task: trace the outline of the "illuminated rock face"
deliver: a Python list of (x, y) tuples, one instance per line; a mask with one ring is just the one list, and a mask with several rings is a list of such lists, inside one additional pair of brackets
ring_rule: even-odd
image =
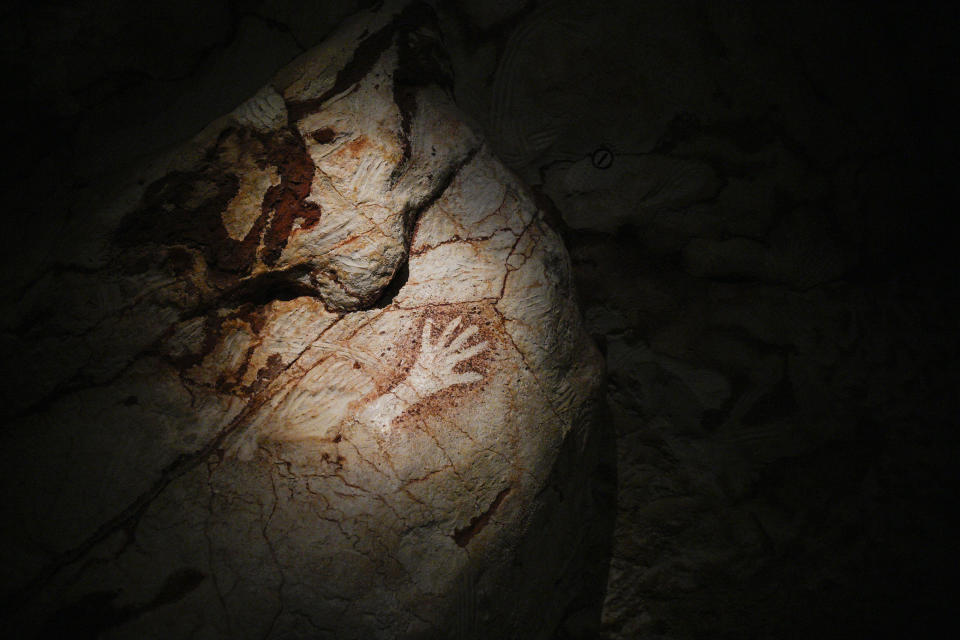
[(38, 340), (7, 345), (7, 367), (21, 372), (6, 405), (13, 418), (2, 437), (5, 521), (24, 524), (3, 534), (5, 583), (14, 584), (19, 630), (67, 634), (84, 626), (111, 638), (256, 638), (548, 637), (577, 588), (577, 557), (590, 510), (590, 478), (595, 454), (590, 429), (602, 365), (573, 304), (568, 255), (529, 193), (460, 119), (445, 89), (448, 76), (429, 10), (415, 5), (368, 14), (278, 74), (272, 84), (175, 153), (143, 170), (73, 251), (93, 257), (86, 269), (52, 269), (28, 290), (16, 322), (35, 323)]

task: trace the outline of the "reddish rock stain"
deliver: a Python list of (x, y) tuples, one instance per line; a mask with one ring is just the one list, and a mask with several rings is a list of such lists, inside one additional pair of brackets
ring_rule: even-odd
[(273, 212), (269, 227), (264, 237), (262, 259), (265, 264), (272, 266), (276, 264), (292, 233), (294, 223), (299, 221), (299, 231), (307, 231), (320, 221), (321, 210), (318, 205), (305, 201), (309, 195), (315, 167), (302, 138), (294, 129), (288, 128), (283, 136), (278, 136), (270, 147), (269, 163), (277, 167), (281, 178), (281, 183), (269, 189), (265, 195), (262, 210), (264, 216)]
[[(125, 248), (148, 245), (185, 245), (201, 251), (209, 268), (212, 282), (224, 286), (250, 273), (256, 262), (262, 237), (261, 260), (269, 266), (275, 266), (297, 223), (302, 231), (316, 226), (321, 214), (320, 207), (307, 201), (315, 168), (300, 134), (292, 126), (263, 134), (247, 128), (225, 129), (206, 153), (198, 168), (191, 171), (174, 171), (147, 186), (139, 206), (122, 219), (115, 236), (118, 245)], [(243, 166), (276, 167), (281, 182), (266, 191), (259, 215), (244, 238), (237, 240), (230, 238), (222, 220), (222, 214), (238, 192)]]

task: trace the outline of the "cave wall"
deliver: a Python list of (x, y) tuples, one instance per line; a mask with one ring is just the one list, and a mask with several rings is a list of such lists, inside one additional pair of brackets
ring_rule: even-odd
[[(953, 501), (958, 388), (955, 224), (947, 204), (956, 201), (951, 143), (953, 74), (947, 45), (956, 25), (956, 9), (864, 9), (815, 3), (753, 3), (721, 7), (707, 3), (631, 2), (438, 2), (438, 14), (454, 64), (456, 101), (477, 123), (500, 158), (541, 194), (568, 246), (587, 328), (606, 355), (611, 448), (601, 497), (615, 506), (612, 548), (596, 569), (605, 585), (599, 616), (589, 598), (570, 611), (559, 638), (821, 637), (825, 635), (906, 633), (947, 613), (956, 558), (955, 537), (945, 523)], [(2, 127), (10, 164), (5, 176), (4, 305), (17, 306), (37, 263), (66, 250), (60, 241), (135, 159), (180, 142), (247, 97), (282, 65), (317, 42), (366, 2), (160, 2), (145, 6), (90, 0), (71, 4), (15, 5), (2, 16), (4, 66), (15, 113)]]

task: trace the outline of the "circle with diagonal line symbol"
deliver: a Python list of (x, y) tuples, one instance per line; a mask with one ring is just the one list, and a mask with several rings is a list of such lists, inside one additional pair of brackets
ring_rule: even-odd
[(604, 170), (609, 168), (612, 166), (614, 157), (612, 151), (605, 147), (600, 147), (591, 153), (591, 162), (595, 168)]

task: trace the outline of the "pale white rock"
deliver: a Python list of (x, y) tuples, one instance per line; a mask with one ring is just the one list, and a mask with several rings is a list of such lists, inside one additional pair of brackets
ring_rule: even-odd
[[(594, 427), (602, 365), (575, 306), (567, 251), (529, 193), (462, 121), (447, 92), (440, 43), (429, 9), (417, 4), (373, 11), (277, 75), (271, 85), (185, 146), (176, 165), (148, 181), (102, 239), (105, 267), (37, 282), (17, 325), (34, 321), (36, 332), (58, 340), (32, 347), (12, 342), (13, 364), (35, 359), (42, 369), (0, 437), (5, 517), (24, 526), (3, 536), (4, 583), (16, 586), (17, 630), (63, 627), (94, 597), (111, 613), (96, 631), (103, 638), (231, 637), (236, 638), (445, 638), (465, 627), (480, 637), (549, 638), (578, 590), (584, 531), (592, 514), (591, 477), (596, 461)], [(73, 285), (61, 308), (48, 302), (58, 278)]]
[(247, 126), (265, 132), (276, 130), (287, 123), (287, 113), (284, 98), (271, 86), (266, 86), (259, 91), (251, 98), (239, 106), (232, 114), (234, 120), (241, 126)]

